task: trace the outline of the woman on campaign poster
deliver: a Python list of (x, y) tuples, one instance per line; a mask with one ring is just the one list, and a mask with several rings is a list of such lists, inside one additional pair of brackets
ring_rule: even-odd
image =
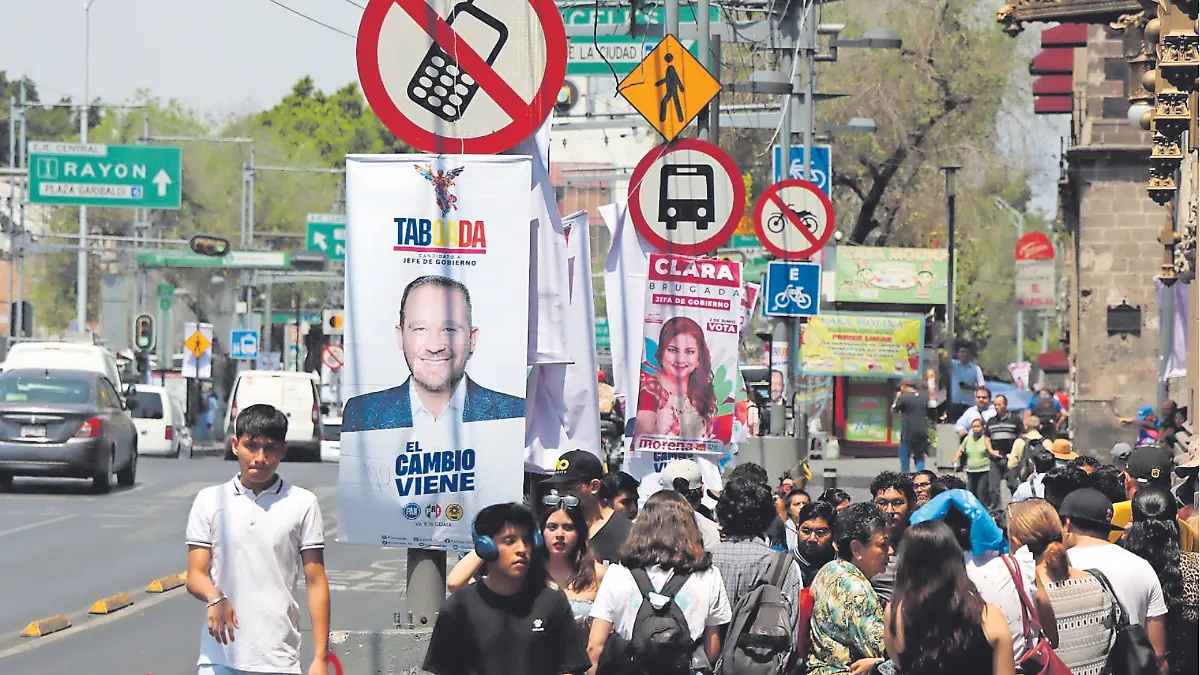
[(706, 439), (712, 437), (713, 425), (717, 404), (713, 383), (712, 358), (703, 330), (692, 318), (677, 316), (667, 321), (661, 329), (657, 348), (654, 355), (658, 367), (650, 372), (642, 370), (640, 382), (635, 434), (653, 434)]

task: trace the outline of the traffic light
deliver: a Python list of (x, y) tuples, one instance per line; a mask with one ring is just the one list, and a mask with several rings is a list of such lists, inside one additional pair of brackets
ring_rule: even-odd
[(229, 252), (230, 246), (230, 241), (224, 238), (206, 235), (195, 235), (190, 240), (190, 247), (193, 252), (201, 255), (215, 257), (223, 257)]
[(134, 342), (134, 346), (139, 350), (144, 352), (152, 349), (155, 345), (154, 322), (152, 316), (145, 314), (140, 314), (135, 319), (133, 328)]
[(345, 321), (344, 316), (344, 311), (340, 309), (325, 309), (322, 313), (322, 330), (325, 335), (340, 335), (344, 334)]
[(575, 106), (579, 99), (579, 91), (577, 86), (573, 83), (569, 81), (564, 81), (556, 98), (555, 107), (555, 112), (559, 114), (566, 114)]

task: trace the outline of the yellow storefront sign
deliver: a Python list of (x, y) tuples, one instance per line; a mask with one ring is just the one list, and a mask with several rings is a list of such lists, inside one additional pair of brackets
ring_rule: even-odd
[(618, 92), (656, 129), (669, 141), (675, 139), (721, 90), (721, 85), (675, 36), (668, 34), (618, 86)]
[(917, 377), (920, 371), (924, 331), (924, 317), (920, 315), (849, 313), (819, 314), (810, 318), (803, 333), (801, 351), (802, 371), (803, 375), (836, 375), (889, 378)]

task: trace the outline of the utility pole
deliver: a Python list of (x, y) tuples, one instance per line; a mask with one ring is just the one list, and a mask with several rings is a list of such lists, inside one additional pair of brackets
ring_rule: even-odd
[(945, 174), (946, 184), (946, 197), (948, 224), (948, 296), (946, 308), (946, 335), (944, 341), (946, 346), (948, 359), (954, 359), (955, 335), (955, 306), (956, 246), (956, 199), (955, 180), (957, 171), (962, 167), (958, 165), (948, 164), (941, 167)]
[[(79, 223), (80, 247), (77, 260), (76, 316), (77, 330), (84, 333), (87, 329), (86, 321), (88, 288), (87, 267), (88, 258), (87, 249), (87, 206), (79, 206)], [(84, 57), (84, 87), (82, 104), (80, 110), (80, 143), (87, 144), (87, 127), (89, 115), (89, 73), (90, 7), (94, 0), (85, 0)]]
[(28, 175), (27, 136), (27, 121), (26, 117), (27, 95), (24, 77), (21, 79), (20, 100), (21, 109), (19, 125), (19, 132), (20, 136), (18, 149), (21, 168), (26, 169), (25, 180), (25, 194), (15, 190), (14, 195), (20, 195), (17, 206), (19, 210), (19, 225), (17, 231), (16, 244), (14, 248), (16, 257), (16, 300), (15, 311), (10, 313), (11, 320), (16, 320), (16, 330), (15, 335), (23, 336), (24, 316), (24, 269), (23, 265), (26, 230), (25, 215), (26, 211), (24, 202), (28, 197), (27, 191), (30, 183)]
[[(1023, 213), (1012, 206), (1001, 197), (997, 196), (993, 198), (997, 207), (1009, 214), (1016, 229), (1018, 243), (1023, 236), (1025, 217)], [(1016, 333), (1017, 353), (1016, 362), (1020, 363), (1025, 360), (1024, 347), (1024, 310), (1018, 304), (1017, 311)], [(1043, 330), (1043, 337), (1045, 340), (1045, 334)]]

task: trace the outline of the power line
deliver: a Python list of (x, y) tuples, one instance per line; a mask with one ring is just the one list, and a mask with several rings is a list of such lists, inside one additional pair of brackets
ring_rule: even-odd
[(365, 6), (361, 5), (357, 3), (352, 0), (345, 0), (343, 1), (358, 8), (361, 10), (365, 10)]
[(350, 38), (356, 40), (356, 36), (341, 30), (307, 15), (276, 0), (268, 0), (269, 2), (309, 21)]

